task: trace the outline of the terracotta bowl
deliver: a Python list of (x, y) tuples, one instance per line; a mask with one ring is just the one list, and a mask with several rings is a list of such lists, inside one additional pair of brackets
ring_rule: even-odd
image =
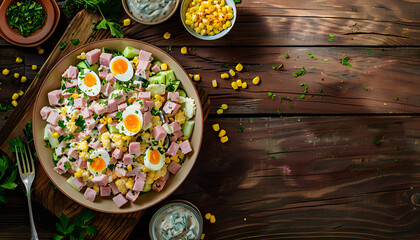
[[(42, 167), (47, 175), (58, 189), (74, 201), (84, 206), (97, 211), (108, 213), (127, 213), (142, 210), (150, 207), (165, 199), (179, 187), (188, 175), (196, 161), (201, 145), (203, 134), (203, 114), (199, 96), (195, 87), (187, 73), (177, 61), (164, 51), (152, 45), (141, 41), (128, 39), (108, 39), (87, 44), (74, 50), (67, 55), (56, 64), (45, 78), (36, 98), (33, 114), (33, 125), (34, 141), (37, 153)], [(41, 120), (40, 111), (43, 106), (49, 105), (47, 96), (48, 92), (60, 88), (60, 82), (62, 73), (67, 69), (69, 65), (75, 65), (80, 61), (75, 57), (82, 52), (86, 52), (95, 48), (100, 48), (104, 47), (121, 51), (127, 46), (129, 46), (151, 52), (153, 56), (163, 62), (167, 63), (181, 82), (181, 87), (185, 90), (189, 97), (194, 98), (197, 106), (196, 116), (194, 117), (195, 123), (194, 129), (190, 140), (193, 152), (189, 153), (179, 172), (175, 175), (171, 175), (163, 190), (159, 193), (153, 191), (140, 195), (134, 203), (128, 203), (119, 209), (112, 200), (112, 197), (103, 197), (97, 196), (94, 202), (86, 200), (83, 195), (83, 191), (79, 192), (74, 189), (66, 182), (69, 175), (60, 175), (53, 170), (54, 166), (52, 159), (52, 149), (45, 147), (43, 136), (44, 129), (47, 121)]]
[(171, 13), (164, 18), (159, 21), (155, 22), (149, 22), (143, 21), (137, 18), (133, 15), (129, 9), (127, 2), (127, 0), (122, 0), (123, 7), (126, 12), (129, 16), (131, 18), (135, 21), (142, 24), (147, 25), (156, 25), (164, 22), (170, 18), (176, 11), (179, 5), (180, 1), (181, 0), (176, 0), (175, 6)]
[(0, 29), (0, 35), (7, 41), (15, 45), (26, 47), (31, 47), (39, 45), (50, 37), (54, 31), (58, 24), (60, 17), (60, 11), (55, 1), (51, 0), (36, 0), (44, 9), (46, 13), (46, 18), (45, 22), (43, 26), (28, 37), (24, 37), (18, 33), (18, 29), (12, 29), (9, 25), (7, 21), (6, 12), (7, 8), (17, 0), (4, 0), (0, 6), (0, 26), (2, 26)]

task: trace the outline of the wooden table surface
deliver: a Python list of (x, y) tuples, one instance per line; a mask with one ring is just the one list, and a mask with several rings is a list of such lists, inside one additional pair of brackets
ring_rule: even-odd
[[(216, 216), (217, 223), (204, 222), (205, 239), (420, 239), (420, 206), (414, 204), (420, 185), (420, 0), (373, 0), (369, 1), (315, 0), (284, 1), (280, 0), (244, 0), (238, 6), (238, 21), (227, 37), (214, 41), (201, 41), (190, 36), (182, 26), (177, 12), (168, 22), (157, 26), (144, 26), (137, 24), (123, 28), (126, 37), (139, 39), (164, 48), (172, 46), (171, 54), (191, 73), (199, 73), (204, 80), (196, 84), (209, 94), (211, 101), (210, 115), (205, 124), (205, 136), (197, 163), (185, 182), (169, 199), (184, 199), (193, 203), (204, 213), (210, 212)], [(37, 72), (30, 69), (32, 64), (42, 65), (71, 19), (63, 13), (55, 34), (42, 46), (47, 52), (40, 57), (34, 48), (22, 48), (11, 45), (0, 38), (0, 69), (7, 68), (28, 76), (28, 83), (22, 84), (11, 76), (0, 76), (0, 104), (10, 103), (11, 95), (18, 90), (27, 88)], [(30, 236), (26, 200), (20, 189), (9, 194), (9, 204), (0, 206), (0, 239), (25, 239)], [(47, 239), (55, 230), (56, 217), (35, 202), (34, 209), (38, 232), (42, 239)], [(231, 80), (220, 80), (220, 74), (229, 70), (219, 65), (226, 62), (231, 69), (240, 61), (245, 69), (235, 77), (247, 81), (249, 88), (235, 91), (230, 87)], [(128, 239), (148, 239), (148, 224), (152, 215), (160, 205), (146, 211)], [(210, 128), (215, 122), (228, 132), (229, 142), (221, 145), (217, 134)], [(8, 128), (7, 117), (14, 111), (0, 112), (0, 125)], [(197, 48), (188, 55), (180, 55), (181, 46)], [(222, 115), (217, 115), (216, 111), (225, 102), (230, 108)], [(305, 75), (296, 78), (291, 75), (303, 67), (308, 71)], [(350, 57), (351, 67), (344, 66), (339, 61), (345, 57)], [(262, 82), (257, 86), (251, 84), (251, 79), (259, 75)], [(307, 84), (308, 92), (304, 99), (299, 98), (305, 89), (300, 84)], [(162, 36), (167, 31), (172, 33), (172, 38), (166, 41)], [(15, 63), (15, 56), (24, 57), (24, 64)], [(219, 88), (211, 88), (212, 79), (218, 79)], [(281, 64), (285, 66), (280, 71), (271, 68)], [(280, 101), (278, 97), (290, 97), (292, 101)], [(267, 96), (268, 91), (276, 94), (275, 100)], [(237, 131), (239, 124), (244, 127), (243, 134)], [(334, 41), (328, 41), (330, 33), (335, 35)], [(310, 58), (307, 52), (311, 52), (317, 59)], [(284, 53), (289, 53), (290, 59), (285, 59)]]

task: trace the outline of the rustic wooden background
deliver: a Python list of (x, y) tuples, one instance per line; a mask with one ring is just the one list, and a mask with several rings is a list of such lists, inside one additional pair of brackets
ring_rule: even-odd
[[(212, 212), (218, 220), (214, 225), (205, 220), (204, 232), (209, 239), (420, 239), (419, 206), (412, 204), (412, 195), (419, 192), (420, 184), (419, 164), (420, 142), (420, 1), (410, 0), (366, 1), (286, 0), (244, 1), (238, 5), (238, 20), (233, 29), (224, 39), (208, 42), (195, 39), (184, 30), (177, 13), (166, 23), (156, 26), (133, 25), (123, 29), (127, 37), (146, 41), (163, 48), (172, 46), (172, 54), (190, 73), (200, 73), (205, 80), (196, 84), (209, 94), (211, 101), (210, 115), (205, 125), (205, 137), (198, 161), (185, 182), (170, 199), (183, 199), (193, 202), (203, 213)], [(37, 72), (30, 69), (31, 64), (42, 65), (62, 34), (70, 18), (63, 15), (56, 33), (43, 46), (48, 52), (40, 57), (35, 50), (15, 47), (0, 39), (0, 68), (5, 67), (28, 76), (28, 83), (22, 84), (11, 76), (0, 76), (0, 100), (2, 104), (9, 101), (13, 92), (27, 87)], [(16, 191), (9, 196), (10, 204), (0, 207), (0, 239), (24, 239), (30, 236), (26, 203), (23, 193)], [(220, 79), (220, 73), (228, 71), (219, 64), (228, 63), (232, 68), (239, 61), (246, 67), (238, 77), (248, 82), (249, 89), (237, 91), (230, 89), (230, 81)], [(35, 203), (35, 213), (38, 231), (43, 240), (55, 232), (55, 217)], [(146, 212), (128, 239), (148, 239), (148, 223), (157, 206)], [(230, 141), (222, 145), (210, 126), (218, 122), (228, 133)], [(0, 112), (1, 134), (8, 132), (10, 123), (2, 116), (9, 116), (14, 111)], [(230, 107), (223, 115), (215, 115), (216, 110), (224, 102)], [(303, 66), (309, 73), (295, 79), (291, 73), (298, 71)], [(352, 68), (342, 65), (338, 62), (346, 56), (351, 57)], [(181, 46), (195, 47), (188, 55), (180, 55)], [(261, 83), (258, 87), (250, 84), (253, 76), (261, 76)], [(307, 84), (309, 93), (305, 99), (298, 98), (304, 92), (301, 83)], [(165, 40), (162, 36), (167, 30), (173, 34), (171, 40)], [(16, 56), (24, 57), (24, 65), (13, 62)], [(218, 79), (219, 87), (215, 89), (211, 87), (211, 79)], [(267, 96), (267, 90), (277, 94), (275, 102)], [(285, 66), (282, 71), (271, 69), (281, 63)], [(279, 101), (278, 96), (289, 97), (294, 101)], [(308, 50), (319, 59), (314, 61), (307, 54)], [(98, 39), (106, 36), (107, 32), (98, 32)], [(335, 34), (334, 42), (328, 41), (330, 33)], [(242, 123), (244, 133), (239, 133), (237, 128)], [(283, 58), (285, 53), (289, 53), (290, 59)], [(379, 146), (373, 143), (379, 139)]]

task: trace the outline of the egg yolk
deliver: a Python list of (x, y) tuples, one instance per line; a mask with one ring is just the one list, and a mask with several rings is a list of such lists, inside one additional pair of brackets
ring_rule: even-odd
[(93, 159), (93, 162), (90, 163), (90, 167), (93, 171), (97, 172), (101, 172), (106, 168), (106, 164), (104, 160), (105, 159), (103, 159), (99, 157)]
[(157, 149), (153, 149), (155, 150), (149, 151), (149, 155), (148, 157), (151, 164), (156, 165), (160, 163), (161, 157), (161, 156), (158, 150)]
[(131, 115), (127, 115), (124, 119), (124, 126), (129, 132), (136, 133), (140, 131), (141, 121), (139, 117), (133, 114), (129, 114)]
[(86, 75), (85, 76), (83, 81), (84, 83), (87, 87), (91, 87), (95, 85), (96, 83), (96, 79), (94, 75), (92, 74), (88, 74)]
[(113, 72), (119, 74), (125, 74), (123, 73), (127, 72), (128, 66), (127, 62), (123, 59), (116, 59), (113, 63), (111, 67)]

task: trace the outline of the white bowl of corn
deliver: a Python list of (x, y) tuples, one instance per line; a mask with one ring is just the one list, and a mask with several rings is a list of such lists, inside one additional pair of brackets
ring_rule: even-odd
[(233, 27), (236, 20), (237, 13), (235, 4), (233, 0), (183, 0), (180, 13), (182, 22), (187, 31), (194, 36), (203, 40), (213, 40), (218, 39), (226, 35)]

